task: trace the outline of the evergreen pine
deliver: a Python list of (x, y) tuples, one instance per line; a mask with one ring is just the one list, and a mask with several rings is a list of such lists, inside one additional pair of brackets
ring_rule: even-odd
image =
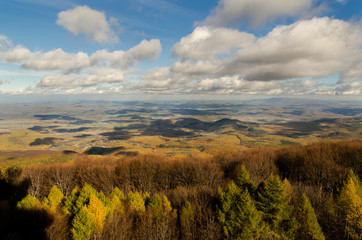
[(308, 198), (305, 194), (303, 194), (300, 200), (300, 204), (297, 216), (299, 221), (300, 226), (299, 227), (297, 232), (298, 234), (298, 239), (324, 240), (326, 238), (325, 237), (319, 224), (316, 215), (312, 206)]
[(75, 240), (89, 240), (94, 230), (94, 219), (92, 215), (89, 211), (86, 206), (83, 206), (80, 211), (76, 214), (72, 222), (72, 227), (71, 231), (72, 237)]
[(235, 239), (239, 240), (244, 239), (255, 239), (259, 238), (263, 226), (261, 213), (255, 208), (254, 202), (249, 193), (247, 189), (243, 190), (240, 189), (232, 182), (227, 188), (225, 192), (219, 189), (218, 194), (219, 204), (217, 213), (219, 222), (221, 223), (226, 239)]
[(79, 196), (80, 192), (79, 188), (77, 187), (75, 187), (72, 191), (70, 195), (65, 199), (64, 204), (63, 211), (68, 215), (75, 215), (76, 213), (76, 209), (75, 204)]
[(256, 197), (256, 205), (258, 210), (262, 212), (263, 219), (272, 233), (276, 237), (282, 239), (294, 239), (294, 231), (296, 227), (296, 223), (294, 219), (291, 218), (291, 212), (292, 208), (289, 205), (289, 199), (286, 194), (285, 187), (281, 180), (277, 176), (271, 175), (267, 181), (261, 183), (258, 187)]
[(235, 179), (234, 182), (241, 190), (243, 190), (247, 189), (250, 194), (253, 195), (255, 191), (255, 189), (254, 184), (250, 178), (250, 175), (244, 165), (242, 165), (240, 170), (237, 174)]

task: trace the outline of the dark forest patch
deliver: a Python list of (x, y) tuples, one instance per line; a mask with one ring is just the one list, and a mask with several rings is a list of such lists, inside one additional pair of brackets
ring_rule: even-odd
[(53, 131), (60, 133), (75, 133), (84, 131), (89, 129), (91, 128), (85, 127), (79, 127), (81, 128), (71, 129), (53, 129)]
[(249, 134), (252, 135), (267, 135), (268, 133), (267, 131), (260, 129), (253, 128), (249, 128), (248, 131)]
[(294, 110), (290, 112), (283, 112), (286, 114), (294, 115), (298, 116), (302, 116), (305, 112), (304, 110)]
[[(123, 128), (126, 129), (143, 129), (148, 127), (148, 126), (147, 124), (139, 123), (134, 123), (136, 124), (131, 124)], [(117, 129), (123, 129), (121, 128), (114, 128)]]
[(55, 142), (54, 141), (59, 139), (60, 138), (48, 137), (46, 138), (38, 138), (34, 140), (34, 141), (29, 144), (29, 146), (48, 145), (54, 145)]
[(61, 120), (72, 121), (76, 121), (80, 119), (73, 117), (65, 115), (43, 115), (37, 114), (39, 115), (34, 115), (35, 118), (39, 118), (39, 120)]
[(128, 132), (118, 128), (115, 128), (115, 131), (111, 132), (107, 132), (99, 134), (102, 136), (104, 136), (108, 138), (108, 140), (127, 140), (131, 138), (133, 136)]
[(63, 154), (67, 155), (78, 154), (76, 151), (68, 150), (63, 150)]
[(111, 154), (118, 151), (123, 150), (126, 148), (122, 146), (119, 147), (108, 148), (98, 147), (92, 147), (88, 149), (84, 152), (84, 154), (91, 155), (106, 155)]
[(77, 138), (84, 138), (92, 136), (91, 134), (84, 134), (75, 136), (73, 137)]
[(355, 116), (361, 114), (362, 114), (362, 108), (326, 108), (328, 109), (324, 109), (323, 112), (329, 112), (337, 114), (340, 114), (346, 116)]
[(30, 128), (27, 129), (30, 130), (41, 133), (48, 133), (50, 128), (51, 129), (58, 127), (56, 126), (45, 126), (47, 127), (41, 126), (34, 126)]
[(74, 125), (78, 125), (89, 124), (94, 123), (94, 121), (90, 120), (86, 120), (78, 119), (78, 120), (68, 123)]

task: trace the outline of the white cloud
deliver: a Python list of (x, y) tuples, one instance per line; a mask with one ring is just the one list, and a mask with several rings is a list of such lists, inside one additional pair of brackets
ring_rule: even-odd
[(137, 62), (141, 60), (149, 60), (154, 61), (158, 59), (161, 53), (162, 49), (160, 41), (157, 39), (151, 39), (150, 41), (144, 40), (141, 41), (141, 43), (134, 47), (130, 49), (124, 54), (124, 58), (120, 64), (124, 67), (128, 67), (133, 65)]
[[(20, 72), (24, 75), (34, 75), (35, 72), (41, 79), (36, 88), (28, 88), (26, 92), (32, 91), (40, 93), (42, 88), (45, 91), (57, 92), (61, 89), (65, 91), (74, 93), (77, 91), (83, 91), (84, 88), (91, 88), (96, 89), (106, 86), (110, 84), (115, 85), (122, 83), (127, 75), (131, 74), (136, 69), (130, 69), (142, 61), (152, 61), (157, 60), (162, 50), (161, 44), (158, 39), (142, 40), (138, 45), (126, 51), (118, 50), (111, 52), (104, 49), (96, 52), (89, 56), (89, 55), (83, 52), (73, 53), (69, 53), (65, 52), (60, 48), (46, 52), (39, 51), (33, 52), (26, 48), (21, 46), (12, 47), (0, 50), (0, 61), (21, 66), (21, 71), (13, 72), (8, 70), (5, 75), (19, 76)], [(112, 92), (116, 88), (109, 88)], [(117, 91), (122, 88), (119, 85)], [(103, 88), (102, 92), (107, 91)]]
[(362, 29), (360, 25), (350, 23), (325, 17), (300, 21), (287, 26), (279, 26), (275, 28), (266, 36), (259, 39), (247, 49), (240, 49), (224, 69), (224, 73), (233, 74), (240, 74), (249, 80), (262, 80), (285, 79), (303, 77), (316, 77), (328, 75), (349, 70), (362, 61)]
[(217, 54), (228, 54), (234, 48), (239, 48), (246, 47), (253, 42), (255, 37), (251, 34), (243, 32), (239, 32), (238, 30), (225, 28), (215, 28), (205, 26), (201, 27), (196, 27), (194, 31), (189, 35), (181, 39), (180, 42), (174, 45), (173, 54), (174, 55), (180, 58), (197, 59), (209, 58), (213, 57)]
[(21, 46), (16, 46), (16, 47), (4, 52), (0, 52), (0, 58), (4, 59), (9, 62), (15, 62), (13, 63), (22, 62), (26, 60), (29, 59), (34, 56), (34, 53), (33, 53), (28, 49)]
[(3, 51), (11, 47), (12, 47), (12, 41), (7, 38), (6, 36), (2, 35), (0, 35), (0, 51)]
[(0, 79), (0, 84), (1, 86), (4, 82), (4, 81)]
[(78, 35), (83, 34), (91, 41), (101, 43), (115, 43), (120, 41), (114, 32), (111, 27), (112, 23), (116, 20), (112, 17), (108, 22), (104, 13), (90, 8), (87, 6), (79, 6), (72, 9), (58, 13), (58, 18), (56, 23), (61, 26), (65, 28), (73, 34), (77, 36)]
[(27, 69), (44, 70), (60, 70), (64, 72), (68, 72), (78, 70), (85, 68), (89, 66), (89, 58), (87, 54), (83, 52), (79, 52), (75, 54), (71, 53), (66, 53), (60, 48), (47, 52), (43, 54), (35, 53), (33, 57), (25, 62), (22, 66)]
[(105, 83), (118, 83), (123, 81), (125, 72), (121, 70), (113, 69), (109, 69), (93, 69), (87, 73), (81, 74), (54, 75), (48, 75), (42, 78), (40, 82), (38, 83), (37, 87), (42, 88), (56, 88), (69, 89), (81, 87), (82, 88), (86, 87), (95, 86)]
[(210, 16), (207, 17), (202, 23), (206, 25), (213, 26), (224, 26), (233, 23), (249, 22), (254, 26), (258, 25), (266, 21), (277, 17), (284, 16), (299, 16), (304, 14), (308, 11), (312, 11), (312, 0), (240, 0), (221, 0)]
[(210, 75), (215, 74), (221, 70), (222, 68), (222, 61), (216, 60), (200, 60), (195, 62), (193, 61), (179, 61), (173, 64), (171, 68), (172, 72), (175, 73), (186, 74), (191, 76)]
[(127, 51), (117, 50), (118, 51), (109, 52), (106, 50), (100, 50), (91, 55), (90, 60), (92, 65), (101, 64), (105, 62), (110, 63), (114, 66), (119, 66), (123, 68), (127, 68), (132, 66), (136, 64), (140, 61), (147, 60), (152, 60), (154, 61), (158, 59), (162, 50), (161, 44), (158, 39), (153, 39), (149, 40), (142, 40), (139, 44), (132, 48)]
[(151, 60), (157, 60), (162, 50), (161, 44), (158, 39), (152, 39), (150, 40), (144, 40), (134, 47), (126, 51), (120, 50), (116, 50), (112, 52), (109, 52), (105, 49), (97, 51), (90, 56), (84, 52), (70, 53), (65, 52), (60, 48), (46, 52), (39, 51), (35, 52), (32, 52), (28, 49), (21, 46), (16, 46), (13, 48), (6, 49), (5, 51), (0, 51), (0, 60), (10, 63), (17, 64), (21, 64), (22, 67), (26, 69), (43, 70), (54, 70), (66, 73), (83, 70), (96, 65), (103, 65), (108, 67), (110, 65), (116, 68), (126, 69), (135, 65), (140, 61)]
[[(320, 77), (341, 73), (341, 82), (361, 81), (362, 43), (362, 29), (360, 25), (339, 20), (331, 19), (326, 17), (299, 21), (290, 25), (277, 26), (265, 36), (258, 38), (251, 36), (249, 42), (243, 42), (244, 45), (237, 45), (238, 41), (230, 40), (220, 40), (219, 35), (213, 33), (216, 28), (204, 27), (199, 27), (192, 33), (181, 40), (174, 48), (174, 55), (181, 59), (168, 68), (157, 68), (148, 72), (142, 79), (140, 83), (135, 84), (133, 88), (143, 89), (145, 91), (179, 92), (186, 93), (224, 93), (275, 94), (299, 95), (304, 94), (319, 94), (326, 93), (333, 94), (337, 92), (344, 93), (348, 92), (324, 86), (316, 80), (310, 80)], [(237, 31), (224, 28), (217, 28), (219, 32), (231, 33), (235, 36), (243, 36), (234, 33)], [(229, 54), (229, 57), (218, 57), (217, 54)], [(219, 48), (220, 41), (224, 41), (225, 45)], [(352, 93), (358, 93), (358, 91), (348, 91)]]

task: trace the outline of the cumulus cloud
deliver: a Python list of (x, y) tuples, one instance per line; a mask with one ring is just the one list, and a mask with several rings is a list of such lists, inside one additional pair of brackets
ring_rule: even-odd
[(139, 44), (132, 48), (127, 51), (117, 50), (118, 51), (109, 52), (106, 50), (100, 50), (91, 55), (90, 60), (92, 65), (107, 62), (112, 64), (113, 66), (127, 68), (134, 65), (139, 61), (148, 60), (154, 61), (158, 59), (161, 53), (162, 49), (161, 42), (157, 39), (153, 39), (149, 40), (142, 40)]
[(117, 21), (113, 18), (107, 20), (107, 19), (104, 13), (90, 8), (87, 6), (77, 6), (77, 7), (58, 13), (58, 18), (56, 22), (59, 25), (65, 28), (73, 34), (77, 36), (83, 34), (91, 41), (101, 43), (115, 43), (119, 41), (117, 36), (110, 26)]
[[(140, 61), (154, 61), (158, 59), (162, 50), (161, 44), (158, 39), (142, 40), (138, 45), (126, 51), (122, 50), (117, 50), (110, 52), (104, 49), (97, 51), (90, 55), (84, 52), (72, 53), (66, 52), (60, 48), (46, 52), (40, 51), (33, 52), (26, 48), (19, 45), (12, 47), (12, 44), (8, 44), (6, 48), (0, 49), (0, 61), (21, 66), (25, 70), (35, 70), (41, 78), (40, 82), (37, 84), (36, 88), (29, 88), (23, 93), (40, 92), (41, 89), (55, 93), (63, 91), (70, 93), (81, 92), (86, 88), (91, 88), (96, 92), (100, 91), (104, 92), (108, 90), (114, 91), (117, 87), (118, 91), (123, 88), (119, 85), (124, 81), (125, 76), (134, 72), (134, 68)], [(113, 88), (101, 88), (108, 85), (118, 85)], [(3, 42), (8, 41), (7, 38), (2, 38)]]
[(274, 1), (266, 0), (221, 0), (210, 16), (207, 17), (201, 24), (212, 26), (223, 26), (227, 25), (231, 23), (239, 23), (246, 22), (250, 23), (254, 26), (258, 25), (266, 21), (277, 17), (284, 16), (300, 16), (304, 14), (309, 11), (312, 11), (312, 0), (272, 0)]
[(304, 77), (316, 77), (328, 75), (349, 70), (357, 63), (362, 62), (362, 30), (360, 25), (350, 23), (325, 17), (308, 20), (299, 21), (291, 25), (279, 26), (275, 28), (267, 35), (259, 39), (252, 45), (245, 49), (240, 49), (225, 68), (224, 72), (244, 75), (247, 80), (273, 80)]
[(74, 53), (69, 53), (65, 52), (60, 48), (46, 52), (38, 51), (32, 52), (28, 49), (21, 46), (16, 46), (0, 52), (0, 60), (11, 63), (17, 64), (21, 64), (22, 67), (26, 69), (43, 70), (56, 70), (64, 73), (68, 73), (76, 71), (80, 71), (95, 65), (101, 65), (117, 67), (124, 69), (126, 69), (135, 65), (139, 62), (148, 60), (153, 61), (158, 59), (162, 50), (161, 44), (158, 39), (152, 39), (150, 40), (144, 40), (134, 47), (127, 51), (117, 50), (110, 52), (104, 49), (96, 52), (90, 56), (86, 53), (82, 52)]
[[(166, 90), (186, 93), (191, 92), (241, 93), (260, 94), (320, 94), (324, 91), (331, 94), (346, 93), (346, 83), (361, 81), (362, 71), (362, 30), (361, 25), (325, 17), (306, 20), (301, 20), (289, 25), (280, 25), (264, 36), (258, 38), (253, 35), (226, 28), (198, 27), (189, 35), (181, 39), (174, 47), (174, 55), (180, 59), (171, 66), (166, 68), (157, 68), (148, 72), (135, 86), (146, 91), (166, 91)], [(345, 86), (343, 89), (325, 87), (319, 84), (317, 80), (310, 80), (326, 76), (340, 74), (339, 87)], [(222, 39), (217, 33), (229, 34), (235, 37)]]
[(66, 53), (60, 48), (47, 52), (43, 54), (35, 53), (33, 57), (25, 62), (22, 66), (27, 69), (44, 70), (60, 70), (64, 72), (74, 71), (75, 70), (79, 70), (89, 66), (89, 58), (87, 54), (83, 52), (79, 52), (75, 54), (71, 53)]
[(173, 50), (173, 55), (185, 59), (197, 59), (210, 58), (217, 54), (228, 54), (234, 48), (238, 48), (247, 47), (251, 43), (252, 43), (255, 37), (251, 34), (243, 32), (239, 32), (238, 30), (225, 28), (216, 28), (204, 26), (202, 27), (196, 27), (194, 31), (189, 35), (181, 39), (179, 43), (175, 44)]
[(83, 74), (52, 75), (48, 75), (42, 78), (38, 84), (37, 83), (37, 87), (42, 88), (56, 88), (69, 89), (81, 87), (83, 88), (85, 87), (96, 86), (103, 83), (117, 83), (123, 81), (125, 72), (121, 70), (113, 69), (93, 69), (88, 72)]

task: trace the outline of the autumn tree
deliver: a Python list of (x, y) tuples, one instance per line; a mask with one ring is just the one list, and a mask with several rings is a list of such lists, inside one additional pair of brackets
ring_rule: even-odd
[(137, 192), (129, 192), (127, 196), (126, 200), (125, 200), (128, 205), (129, 208), (134, 211), (139, 212), (144, 212), (145, 210), (145, 204), (144, 200), (142, 196), (139, 192), (135, 191)]
[(181, 229), (181, 235), (182, 239), (193, 239), (193, 235), (194, 229), (193, 231), (194, 225), (194, 212), (192, 208), (191, 203), (188, 201), (186, 201), (181, 208), (179, 212), (179, 216)]
[(54, 185), (51, 190), (48, 196), (44, 198), (43, 203), (45, 205), (51, 208), (52, 209), (56, 209), (59, 205), (64, 197), (60, 190)]
[(29, 210), (36, 209), (41, 207), (41, 204), (39, 200), (35, 197), (29, 194), (27, 196), (22, 199), (22, 200), (17, 203), (17, 207), (21, 209), (25, 209)]
[[(358, 193), (358, 189), (361, 186), (356, 186), (355, 182), (359, 183), (359, 179), (355, 176), (349, 175), (346, 180), (341, 190), (337, 200), (339, 217), (341, 222), (344, 226), (345, 235), (347, 239), (361, 239), (362, 233), (362, 202), (361, 198)], [(352, 179), (355, 178), (355, 180)]]

